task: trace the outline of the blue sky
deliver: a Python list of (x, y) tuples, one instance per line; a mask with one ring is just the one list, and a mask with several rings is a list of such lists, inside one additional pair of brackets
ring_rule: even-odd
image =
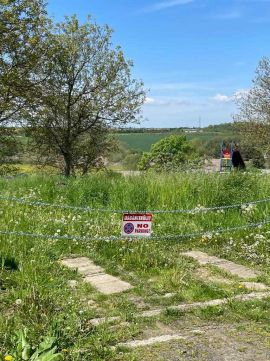
[(150, 127), (166, 127), (197, 126), (200, 118), (203, 126), (231, 121), (232, 115), (236, 110), (233, 100), (234, 96), (240, 94), (250, 88), (258, 62), (264, 56), (270, 56), (270, 0), (78, 0), (49, 0), (49, 13), (57, 20), (62, 20), (64, 15), (76, 14), (83, 22), (90, 13), (99, 24), (109, 24), (114, 30), (113, 43), (122, 47), (127, 57), (134, 61), (134, 76), (142, 79), (149, 90), (146, 103), (143, 108), (143, 115), (147, 120), (140, 125)]

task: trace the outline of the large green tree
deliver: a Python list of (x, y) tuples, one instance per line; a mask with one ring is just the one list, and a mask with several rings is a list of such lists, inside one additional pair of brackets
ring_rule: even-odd
[(114, 48), (111, 44), (111, 30), (106, 26), (99, 26), (89, 20), (81, 25), (75, 16), (74, 16), (55, 26), (48, 39), (50, 50), (40, 70), (39, 78), (46, 80), (40, 84), (35, 100), (23, 117), (27, 120), (34, 139), (39, 144), (47, 145), (57, 151), (65, 163), (64, 172), (65, 176), (70, 176), (74, 171), (77, 159), (90, 156), (82, 146), (82, 154), (79, 154), (80, 145), (83, 141), (86, 145), (92, 138), (92, 133), (99, 128), (132, 122), (138, 120), (141, 105), (145, 102), (145, 93), (142, 82), (134, 80), (131, 73), (132, 63), (124, 58), (123, 53), (119, 47)]
[(19, 111), (23, 109), (31, 98), (34, 91), (34, 85), (37, 81), (35, 74), (42, 60), (42, 56), (44, 52), (44, 42), (45, 26), (47, 23), (44, 0), (0, 0), (0, 123), (14, 121)]

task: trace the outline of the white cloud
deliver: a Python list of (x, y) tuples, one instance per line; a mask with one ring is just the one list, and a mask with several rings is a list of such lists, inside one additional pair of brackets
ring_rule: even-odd
[(212, 98), (214, 100), (217, 102), (222, 103), (226, 103), (233, 102), (239, 100), (240, 100), (249, 93), (249, 90), (247, 89), (238, 89), (234, 94), (230, 96), (230, 95), (221, 94), (219, 93)]
[(155, 99), (150, 97), (146, 97), (145, 104), (153, 104), (155, 101)]
[(145, 12), (154, 12), (177, 6), (184, 5), (188, 4), (193, 2), (195, 0), (166, 0), (168, 1), (164, 1), (153, 4), (152, 6), (146, 7), (141, 11)]
[(186, 99), (179, 98), (173, 97), (161, 97), (155, 98), (147, 97), (145, 103), (145, 105), (150, 106), (148, 105), (155, 106), (185, 106), (190, 105), (190, 101)]
[(213, 97), (213, 101), (214, 100), (221, 103), (227, 103), (231, 101), (232, 101), (232, 97), (218, 93), (218, 94)]

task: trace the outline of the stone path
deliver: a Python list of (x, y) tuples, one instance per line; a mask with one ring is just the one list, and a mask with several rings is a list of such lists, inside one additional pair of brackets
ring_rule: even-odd
[(259, 274), (259, 272), (253, 270), (245, 266), (237, 264), (233, 262), (213, 256), (209, 256), (209, 255), (203, 252), (199, 251), (190, 251), (188, 252), (182, 253), (182, 255), (190, 257), (196, 260), (201, 265), (211, 264), (233, 275), (246, 280), (256, 278)]
[(78, 272), (84, 276), (84, 281), (89, 283), (99, 291), (104, 294), (110, 294), (119, 293), (130, 289), (133, 287), (127, 282), (123, 281), (118, 278), (105, 273), (105, 270), (99, 266), (95, 265), (91, 260), (86, 257), (78, 257), (76, 258), (66, 258), (60, 261), (61, 264), (69, 268), (78, 270)]
[[(187, 311), (192, 310), (198, 308), (205, 308), (211, 306), (225, 305), (233, 301), (241, 301), (243, 302), (251, 300), (261, 300), (265, 298), (270, 297), (270, 292), (254, 292), (247, 294), (243, 294), (228, 298), (224, 299), (219, 299), (202, 302), (198, 302), (187, 304), (182, 304), (174, 306), (170, 306), (166, 308), (161, 308), (142, 312), (134, 315), (134, 318), (138, 318), (142, 317), (143, 318), (159, 316), (160, 315), (167, 310), (180, 311)], [(93, 326), (97, 326), (107, 322), (121, 321), (121, 317), (115, 316), (117, 317), (99, 318), (93, 319), (89, 321)]]

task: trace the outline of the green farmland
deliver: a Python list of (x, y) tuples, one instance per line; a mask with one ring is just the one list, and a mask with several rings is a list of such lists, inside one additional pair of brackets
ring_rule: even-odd
[[(164, 132), (156, 133), (152, 133), (124, 133), (123, 134), (117, 133), (115, 137), (122, 142), (128, 145), (128, 147), (135, 150), (148, 151), (150, 150), (152, 144), (153, 144), (164, 138), (169, 136), (175, 133)], [(216, 137), (221, 137), (227, 138), (225, 137), (231, 136), (231, 133), (223, 132), (213, 132), (201, 131), (203, 132), (184, 133), (189, 141), (190, 140), (197, 139), (204, 142), (207, 142)]]

